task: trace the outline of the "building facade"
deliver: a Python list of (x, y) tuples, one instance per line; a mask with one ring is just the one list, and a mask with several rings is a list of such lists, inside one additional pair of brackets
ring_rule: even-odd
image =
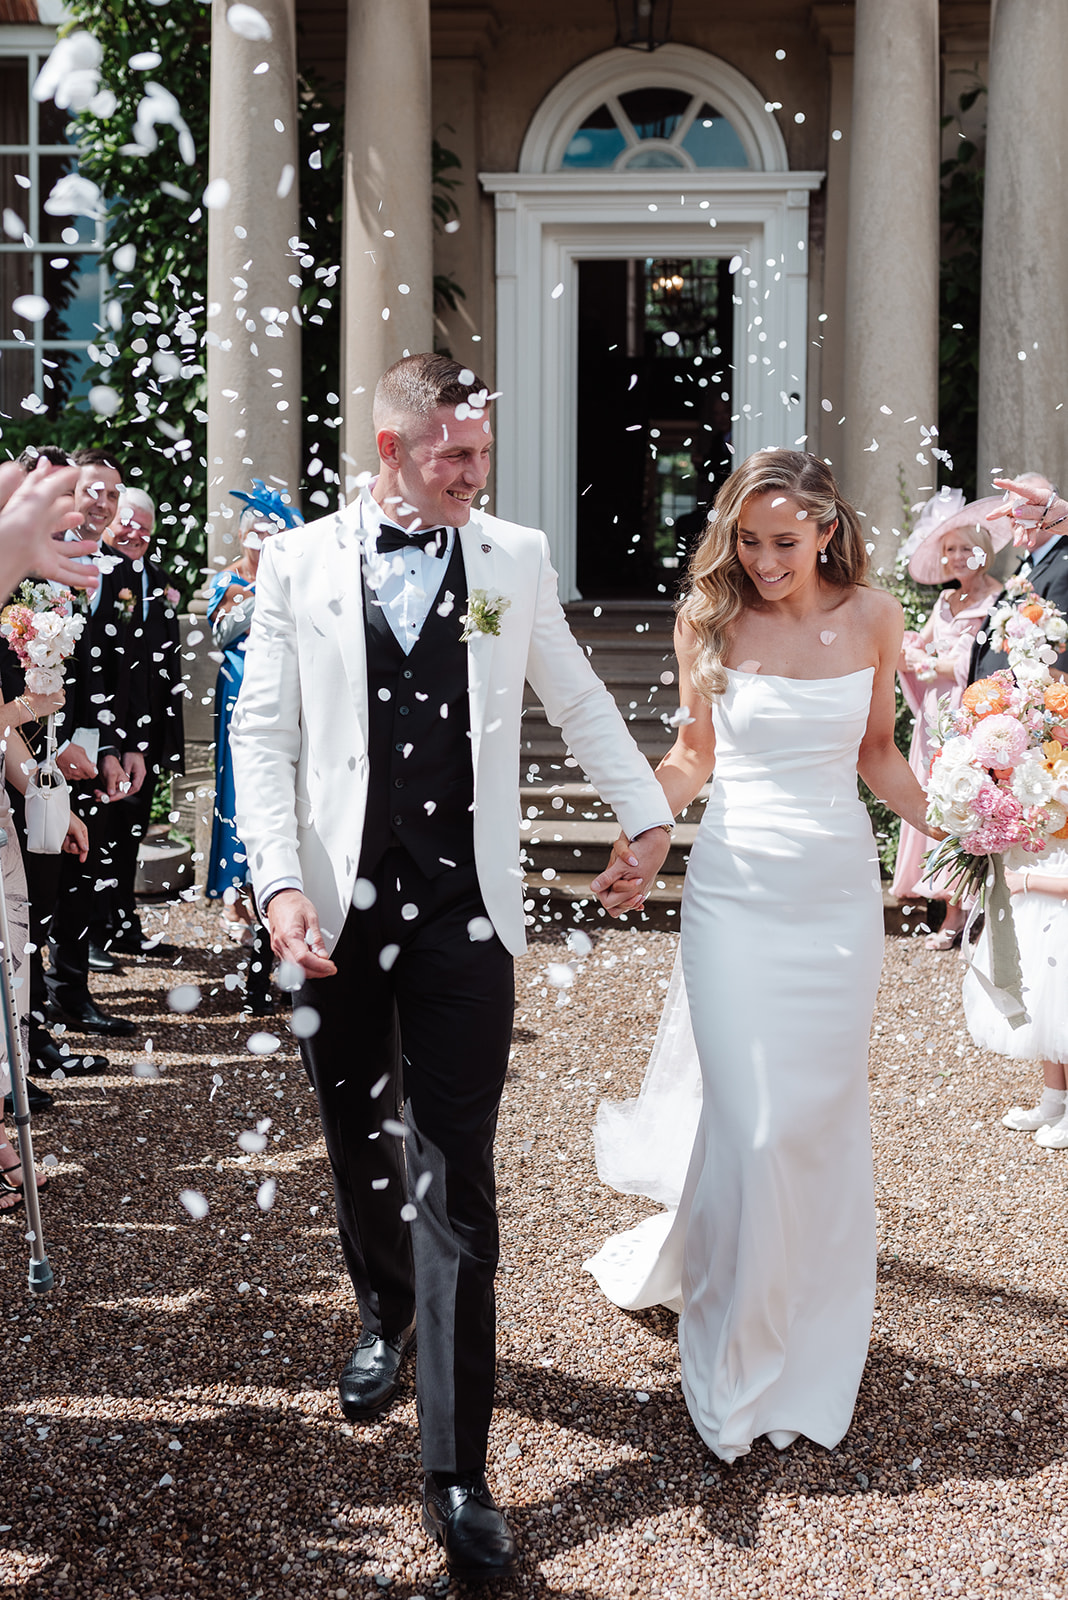
[[(344, 124), (344, 239), (336, 289), (323, 311), (340, 344), (340, 489), (375, 465), (370, 402), (376, 375), (406, 350), (446, 348), (498, 391), (493, 506), (499, 514), (546, 528), (566, 599), (669, 595), (705, 503), (732, 463), (762, 445), (796, 445), (827, 457), (869, 522), (878, 566), (891, 566), (905, 507), (955, 478), (939, 446), (939, 272), (948, 244), (940, 220), (940, 165), (967, 136), (985, 160), (977, 447), (980, 493), (992, 470), (1036, 468), (1067, 479), (1068, 117), (1060, 87), (1068, 61), (1068, 8), (1059, 0), (721, 0), (501, 0), (473, 5), (397, 0), (258, 0), (262, 25), (235, 29), (226, 0), (212, 0), (210, 169), (226, 197), (210, 211), (207, 349), (210, 553), (229, 557), (227, 489), (256, 473), (309, 491), (300, 433), (301, 320), (292, 290), (303, 225), (296, 105), (302, 75), (312, 75)], [(435, 139), (458, 158), (457, 215), (434, 226), (432, 153)], [(24, 22), (1, 47), (16, 54), (29, 37)], [(435, 278), (462, 290), (435, 307)], [(981, 90), (961, 117), (960, 95)]]

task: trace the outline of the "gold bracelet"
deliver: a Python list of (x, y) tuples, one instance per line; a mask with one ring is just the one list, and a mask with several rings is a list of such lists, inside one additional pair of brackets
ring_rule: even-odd
[(25, 711), (29, 720), (39, 722), (32, 708), (22, 695), (17, 695), (15, 703), (21, 706)]

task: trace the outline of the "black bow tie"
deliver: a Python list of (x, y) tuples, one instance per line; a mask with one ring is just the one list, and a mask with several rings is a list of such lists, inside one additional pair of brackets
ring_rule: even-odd
[(378, 555), (392, 554), (410, 547), (417, 547), (438, 558), (445, 556), (448, 543), (448, 532), (444, 527), (427, 529), (419, 528), (406, 531), (384, 521), (379, 528), (376, 541)]

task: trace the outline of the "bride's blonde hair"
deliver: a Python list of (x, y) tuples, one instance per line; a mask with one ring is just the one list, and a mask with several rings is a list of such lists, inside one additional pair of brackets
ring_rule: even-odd
[(724, 692), (728, 679), (722, 661), (729, 648), (731, 628), (745, 609), (758, 603), (757, 591), (741, 565), (736, 541), (742, 509), (751, 497), (774, 491), (790, 497), (815, 520), (820, 532), (839, 522), (826, 547), (826, 562), (819, 563), (819, 580), (835, 587), (845, 588), (867, 583), (868, 561), (864, 535), (857, 512), (840, 494), (828, 466), (814, 455), (783, 449), (768, 449), (751, 454), (727, 479), (717, 495), (701, 542), (692, 556), (689, 569), (689, 587), (680, 604), (679, 615), (695, 632), (701, 645), (692, 673), (695, 686), (707, 701)]

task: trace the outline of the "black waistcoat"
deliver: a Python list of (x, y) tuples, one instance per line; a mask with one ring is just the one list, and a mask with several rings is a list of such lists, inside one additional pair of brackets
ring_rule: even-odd
[[(460, 638), (468, 588), (458, 538), (437, 598), (410, 653), (405, 655), (369, 585), (363, 582), (369, 718), (369, 784), (359, 870), (364, 877), (373, 872), (385, 850), (396, 844), (403, 846), (426, 877), (435, 878), (452, 865), (473, 861), (473, 780), (468, 693), (468, 650)], [(437, 609), (449, 591), (453, 597), (452, 610), (443, 618)]]

